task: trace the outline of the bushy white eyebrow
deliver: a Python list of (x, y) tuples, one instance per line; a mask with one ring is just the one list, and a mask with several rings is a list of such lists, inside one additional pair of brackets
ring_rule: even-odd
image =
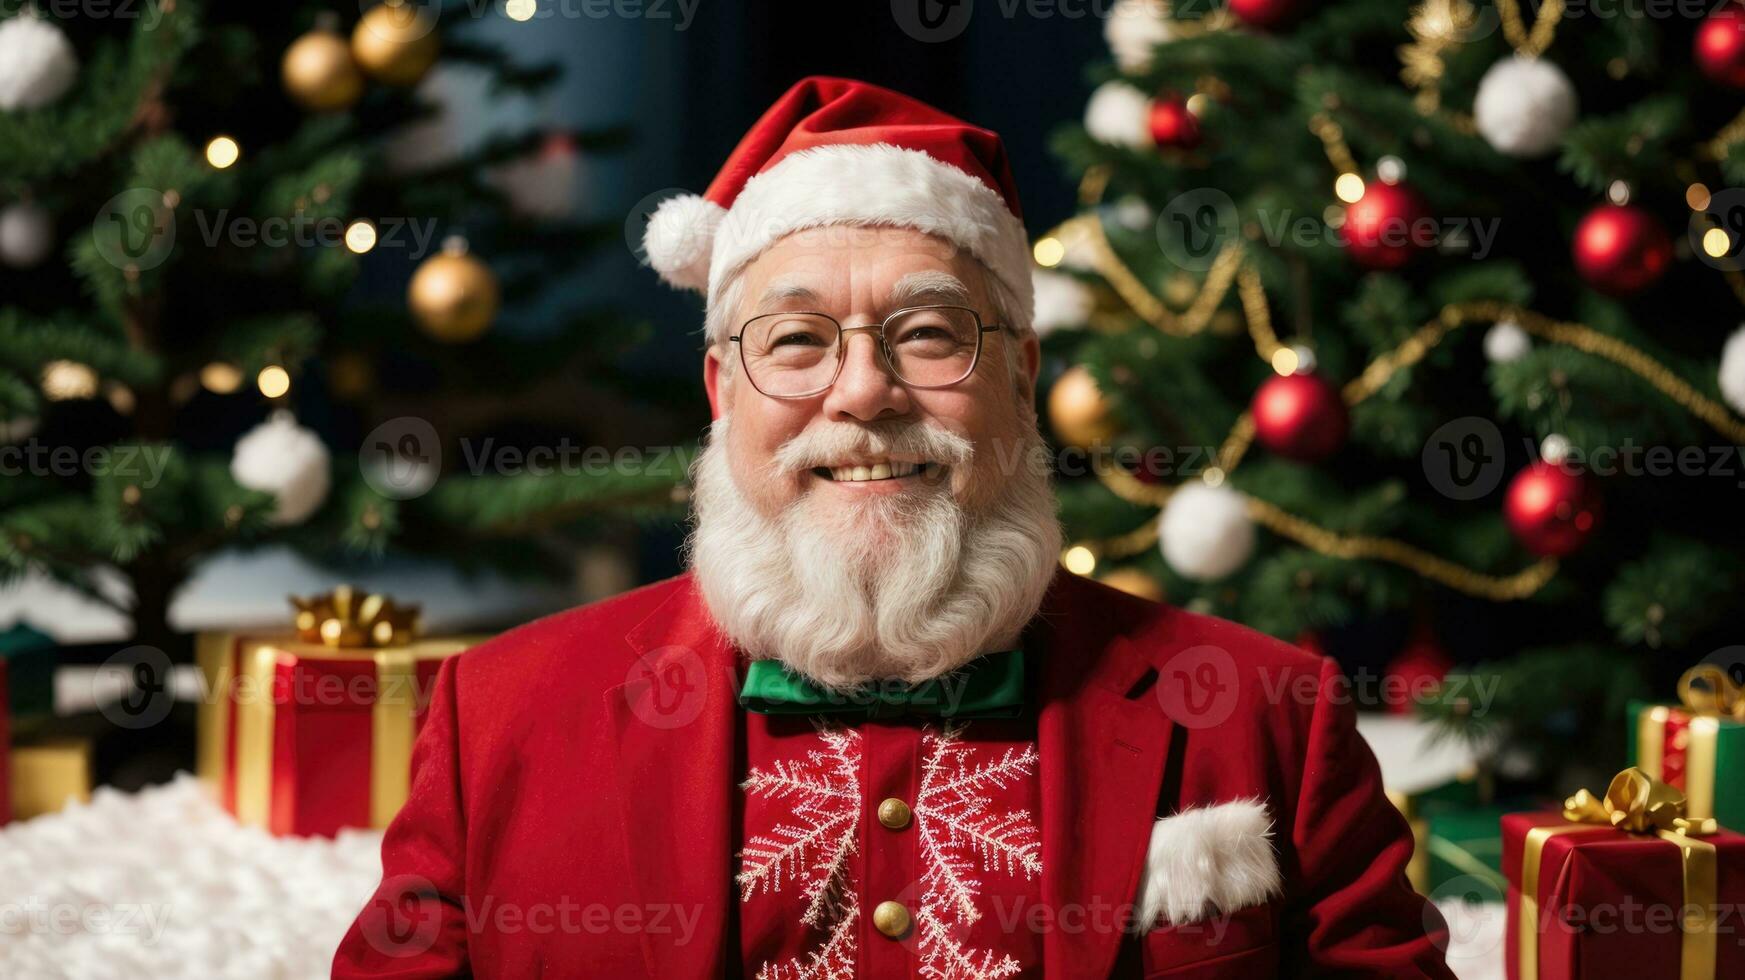
[[(906, 274), (894, 284), (887, 298), (887, 310), (928, 303), (965, 306), (971, 306), (973, 297), (968, 287), (961, 279), (947, 272), (930, 270)], [(765, 311), (784, 302), (801, 301), (817, 306), (820, 302), (819, 296), (796, 275), (773, 279), (759, 298), (756, 309)]]

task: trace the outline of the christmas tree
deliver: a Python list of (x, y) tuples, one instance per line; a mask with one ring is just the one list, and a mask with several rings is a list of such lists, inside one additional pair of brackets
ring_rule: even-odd
[[(1551, 777), (1570, 760), (1616, 768), (1629, 696), (1670, 690), (1671, 679), (1738, 634), (1745, 532), (1730, 516), (1745, 475), (1745, 333), (1740, 333), (1745, 197), (1745, 125), (1745, 10), (1733, 3), (1687, 18), (1566, 11), (1561, 2), (1231, 0), (1226, 4), (1121, 0), (1105, 22), (1113, 60), (1092, 67), (1085, 121), (1057, 133), (1054, 146), (1080, 184), (1082, 211), (1037, 241), (1039, 322), (1059, 366), (1046, 408), (1063, 455), (1083, 476), (1062, 483), (1070, 568), (1314, 647), (1366, 623), (1393, 622), (1403, 651), (1387, 670), (1436, 674), (1463, 663), (1421, 706), (1458, 732), (1502, 740), (1520, 771)], [(1489, 678), (1494, 689), (1474, 700), (1468, 682)]]
[(285, 542), (318, 559), (412, 553), (549, 573), (563, 550), (527, 547), (531, 536), (571, 533), (600, 516), (670, 512), (682, 466), (468, 466), (461, 440), (491, 440), (513, 423), (538, 420), (541, 439), (588, 432), (575, 407), (599, 400), (639, 401), (613, 359), (649, 329), (605, 310), (539, 305), (545, 287), (623, 236), (620, 227), (579, 222), (567, 202), (578, 156), (621, 146), (627, 133), (530, 128), (441, 154), (427, 151), (443, 106), (418, 83), (451, 64), (488, 76), (492, 98), (536, 95), (558, 79), (555, 67), (523, 65), (470, 29), (478, 16), (528, 20), (533, 5), (232, 3), (165, 0), (133, 5), (0, 5), (0, 448), (9, 464), (0, 486), (0, 577), (39, 572), (131, 615), (137, 641), (172, 649), (168, 602), (199, 560), (219, 549)]

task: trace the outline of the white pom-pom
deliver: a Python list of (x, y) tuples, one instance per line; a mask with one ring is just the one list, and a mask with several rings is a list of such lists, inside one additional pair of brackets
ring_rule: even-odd
[(1154, 146), (1149, 126), (1150, 98), (1132, 86), (1120, 81), (1112, 81), (1103, 84), (1093, 93), (1087, 104), (1085, 115), (1085, 128), (1093, 138), (1105, 143), (1142, 149)]
[(1162, 0), (1117, 0), (1105, 20), (1104, 35), (1117, 64), (1124, 73), (1135, 74), (1149, 70), (1155, 47), (1174, 39), (1174, 28)]
[(664, 280), (675, 287), (700, 291), (707, 289), (710, 262), (715, 234), (726, 212), (723, 208), (699, 195), (685, 194), (664, 200), (650, 217), (643, 236), (643, 247), (649, 263)]
[(1034, 326), (1037, 336), (1045, 336), (1056, 329), (1080, 327), (1087, 322), (1094, 308), (1094, 294), (1078, 279), (1070, 275), (1044, 270), (1033, 270), (1033, 280), (1035, 297)]
[(1484, 338), (1483, 347), (1487, 359), (1493, 363), (1506, 363), (1518, 360), (1530, 352), (1532, 345), (1530, 337), (1520, 325), (1512, 320), (1503, 320), (1494, 324), (1487, 332)]
[(1225, 485), (1213, 486), (1197, 481), (1182, 485), (1170, 498), (1160, 516), (1159, 537), (1161, 553), (1170, 566), (1186, 578), (1203, 581), (1219, 580), (1242, 567), (1252, 555), (1256, 541), (1256, 533), (1242, 494)]
[(273, 494), (278, 504), (272, 522), (281, 525), (300, 524), (314, 513), (324, 501), (330, 488), (330, 452), (311, 430), (300, 427), (288, 412), (278, 412), (242, 437), (236, 445), (231, 465), (232, 477), (243, 487)]
[(1738, 412), (1745, 413), (1745, 325), (1741, 325), (1724, 344), (1718, 372), (1719, 386), (1725, 401)]
[(0, 208), (0, 263), (17, 268), (29, 268), (38, 265), (50, 254), (53, 244), (53, 218), (48, 210), (33, 202), (18, 201)]
[(1554, 150), (1577, 115), (1577, 95), (1569, 79), (1556, 65), (1547, 60), (1515, 55), (1496, 62), (1481, 79), (1474, 102), (1474, 114), (1478, 130), (1491, 146), (1504, 154), (1522, 158), (1540, 157)]
[(0, 110), (8, 111), (39, 108), (55, 102), (71, 88), (78, 76), (78, 60), (72, 45), (60, 28), (35, 14), (23, 13), (0, 23)]

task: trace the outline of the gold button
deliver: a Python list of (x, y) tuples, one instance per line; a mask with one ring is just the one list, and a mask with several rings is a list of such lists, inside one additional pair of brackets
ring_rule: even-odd
[(877, 810), (878, 819), (883, 826), (892, 830), (899, 830), (904, 828), (909, 824), (911, 817), (911, 808), (903, 801), (896, 798), (887, 798), (880, 803)]
[(906, 934), (911, 924), (910, 912), (900, 903), (893, 901), (883, 901), (874, 909), (873, 920), (876, 929), (885, 936), (894, 939), (900, 938)]

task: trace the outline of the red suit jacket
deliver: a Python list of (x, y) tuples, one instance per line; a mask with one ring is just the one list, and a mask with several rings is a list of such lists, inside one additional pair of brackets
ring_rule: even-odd
[[(1384, 795), (1376, 762), (1359, 735), (1335, 664), (1231, 623), (1152, 603), (1061, 571), (1033, 624), (1043, 655), (1037, 678), (1044, 905), (1059, 916), (1043, 937), (1047, 977), (1251, 978), (1312, 975), (1448, 978), (1443, 920), (1404, 880), (1413, 842), (1405, 823)], [(384, 882), (341, 943), (333, 966), (336, 977), (494, 977), (703, 978), (738, 974), (731, 820), (737, 790), (736, 653), (715, 628), (689, 576), (680, 576), (522, 627), (443, 664), (415, 752), (410, 798), (384, 836)], [(1112, 910), (1131, 909), (1143, 878), (1151, 829), (1160, 816), (1241, 799), (1259, 799), (1267, 807), (1283, 890), (1273, 901), (1231, 914), (1220, 928), (1124, 929)]]

